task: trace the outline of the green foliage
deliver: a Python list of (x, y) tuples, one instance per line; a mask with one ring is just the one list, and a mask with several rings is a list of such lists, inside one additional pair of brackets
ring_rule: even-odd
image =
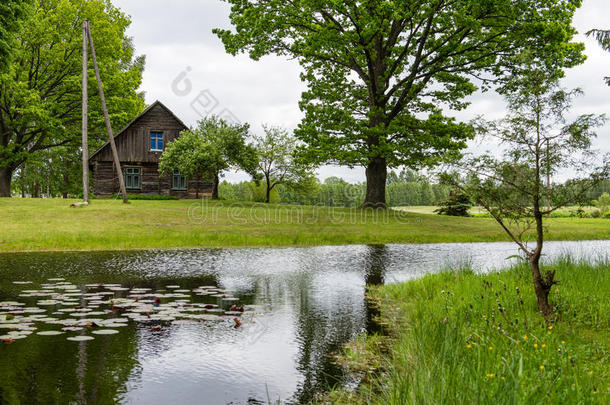
[(28, 13), (32, 0), (12, 0), (0, 3), (0, 73), (3, 73), (8, 66), (13, 52), (17, 32), (21, 29), (21, 23)]
[(596, 207), (598, 207), (600, 211), (605, 213), (606, 212), (610, 209), (610, 194), (606, 193), (603, 193), (599, 198), (598, 200), (594, 200), (593, 203)]
[[(18, 30), (8, 69), (0, 75), (0, 110), (12, 112), (2, 115), (2, 130), (0, 134), (0, 195), (8, 196), (12, 174), (22, 164), (32, 158), (49, 166), (57, 166), (63, 163), (54, 158), (47, 163), (48, 156), (39, 152), (61, 146), (65, 148), (65, 154), (79, 154), (78, 146), (81, 130), (82, 20), (88, 18), (92, 30), (112, 124), (115, 129), (119, 128), (143, 110), (144, 104), (143, 95), (137, 92), (142, 77), (144, 57), (134, 57), (134, 49), (130, 38), (125, 34), (131, 20), (108, 1), (94, 0), (85, 2), (74, 0), (51, 0), (47, 1), (34, 1), (30, 11)], [(90, 62), (89, 69), (89, 126), (90, 145), (92, 149), (101, 145), (107, 138), (93, 70)], [(55, 171), (54, 167), (46, 167), (47, 172)]]
[(469, 197), (463, 193), (455, 191), (451, 191), (447, 199), (441, 201), (439, 204), (440, 207), (434, 211), (436, 213), (440, 215), (457, 216), (467, 217), (470, 216), (469, 211), (471, 207), (472, 209), (472, 204)]
[(254, 147), (258, 156), (258, 170), (262, 173), (262, 177), (265, 181), (266, 187), (265, 202), (270, 202), (271, 197), (271, 193), (276, 186), (282, 184), (291, 189), (306, 192), (315, 186), (315, 179), (312, 165), (304, 163), (295, 159), (294, 155), (296, 151), (297, 143), (296, 139), (286, 130), (278, 127), (263, 126), (264, 131), (264, 135), (260, 136), (255, 136), (254, 143)]
[(230, 18), (235, 30), (215, 29), (229, 53), (247, 52), (255, 61), (268, 53), (298, 59), (304, 71), (301, 76), (308, 86), (299, 105), (305, 116), (295, 133), (306, 145), (301, 151), (302, 158), (314, 163), (336, 163), (352, 166), (367, 166), (367, 203), (385, 203), (385, 180), (387, 167), (409, 166), (416, 167), (456, 155), (473, 135), (473, 128), (442, 113), (441, 105), (460, 111), (468, 104), (463, 99), (477, 90), (472, 77), (487, 77), (482, 86), (489, 89), (492, 76), (501, 79), (515, 74), (517, 59), (525, 48), (534, 48), (547, 66), (558, 70), (583, 62), (583, 45), (570, 42), (575, 32), (571, 25), (572, 16), (581, 0), (540, 0), (528, 1), (496, 0), (471, 0), (448, 2), (378, 0), (321, 2), (317, 0), (300, 0), (288, 2), (280, 0), (226, 0), (232, 5)]
[(249, 124), (232, 124), (216, 116), (210, 116), (199, 121), (197, 128), (182, 132), (176, 140), (167, 144), (159, 162), (159, 170), (162, 175), (169, 175), (175, 170), (179, 170), (185, 176), (191, 178), (208, 176), (214, 178), (214, 189), (212, 194), (213, 198), (218, 198), (218, 186), (223, 172), (231, 168), (239, 168), (255, 176), (256, 167), (258, 161), (256, 151), (252, 146), (246, 144), (249, 128)]
[(562, 284), (553, 294), (552, 301), (561, 318), (555, 323), (548, 325), (538, 316), (534, 295), (530, 294), (529, 271), (526, 266), (515, 266), (508, 270), (489, 274), (475, 274), (470, 270), (457, 269), (402, 283), (385, 285), (370, 291), (371, 299), (379, 303), (382, 323), (388, 336), (368, 336), (350, 347), (347, 360), (370, 359), (367, 364), (357, 364), (358, 368), (369, 371), (354, 393), (334, 391), (329, 402), (335, 404), (436, 404), (475, 403), (488, 404), (547, 403), (577, 404), (584, 403), (608, 403), (606, 386), (610, 374), (608, 333), (610, 304), (606, 292), (610, 287), (610, 264), (607, 258), (599, 263), (575, 262), (567, 258), (552, 264)]

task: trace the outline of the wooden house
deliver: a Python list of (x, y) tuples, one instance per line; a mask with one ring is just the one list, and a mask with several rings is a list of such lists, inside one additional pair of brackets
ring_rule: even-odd
[[(128, 194), (166, 195), (181, 198), (193, 198), (210, 197), (213, 189), (213, 183), (207, 179), (190, 179), (183, 176), (177, 171), (167, 176), (160, 176), (158, 169), (159, 159), (166, 145), (178, 137), (180, 132), (189, 128), (179, 118), (160, 102), (156, 101), (124, 128), (115, 135), (115, 142)], [(97, 196), (102, 197), (120, 193), (119, 182), (114, 165), (110, 144), (108, 142), (91, 155), (89, 162), (93, 180), (93, 193)]]

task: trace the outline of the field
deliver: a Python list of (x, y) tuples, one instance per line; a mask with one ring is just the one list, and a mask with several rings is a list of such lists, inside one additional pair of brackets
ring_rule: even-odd
[[(71, 209), (70, 204), (78, 201), (59, 199), (14, 199), (0, 199), (0, 251), (88, 250), (249, 246), (298, 246), (342, 244), (417, 243), (495, 241), (509, 240), (498, 225), (491, 218), (458, 218), (391, 210), (381, 211), (341, 208), (182, 200), (155, 201), (135, 200), (126, 205), (117, 200), (93, 200), (89, 207)], [(591, 240), (610, 239), (610, 219), (551, 218), (548, 222), (548, 240)]]
[(551, 300), (556, 308), (556, 319), (547, 325), (537, 311), (529, 269), (525, 266), (517, 266), (507, 271), (481, 275), (465, 270), (450, 271), (399, 284), (389, 284), (368, 292), (380, 309), (380, 321), (385, 328), (385, 335), (373, 335), (360, 338), (348, 346), (341, 360), (363, 381), (353, 392), (336, 391), (331, 394), (331, 403), (362, 404), (455, 404), (463, 403), (510, 404), (540, 403), (559, 404), (608, 403), (610, 374), (610, 325), (608, 292), (610, 288), (610, 262), (608, 256), (597, 264), (574, 263), (567, 257), (553, 265), (560, 283), (551, 293)]

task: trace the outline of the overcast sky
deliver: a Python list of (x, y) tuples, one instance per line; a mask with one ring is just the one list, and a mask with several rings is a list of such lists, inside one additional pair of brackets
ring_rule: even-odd
[[(147, 104), (159, 100), (169, 107), (188, 125), (194, 125), (202, 114), (219, 114), (250, 123), (253, 131), (260, 132), (263, 123), (283, 126), (292, 129), (300, 122), (302, 115), (298, 107), (299, 96), (305, 87), (299, 78), (300, 69), (296, 62), (273, 56), (267, 56), (258, 61), (251, 60), (245, 55), (234, 57), (225, 53), (222, 43), (211, 31), (215, 27), (229, 28), (229, 5), (219, 0), (113, 0), (114, 4), (132, 17), (132, 24), (127, 34), (133, 37), (137, 54), (146, 54), (146, 65), (141, 90), (145, 91)], [(577, 39), (585, 43), (587, 60), (584, 64), (568, 71), (563, 84), (568, 88), (581, 87), (586, 94), (575, 101), (573, 110), (575, 114), (591, 113), (610, 114), (610, 89), (603, 81), (603, 76), (610, 76), (610, 53), (602, 51), (594, 40), (585, 38), (584, 33), (591, 28), (610, 28), (610, 0), (584, 0), (584, 4), (575, 15), (574, 24), (579, 32)], [(504, 101), (493, 92), (472, 95), (470, 108), (455, 115), (461, 120), (468, 120), (479, 113), (488, 119), (501, 118), (505, 112)], [(319, 171), (320, 178), (336, 175), (352, 182), (365, 181), (363, 168), (322, 167)], [(596, 148), (610, 153), (610, 123), (598, 131)], [(226, 176), (230, 182), (249, 178), (244, 174), (233, 173)]]

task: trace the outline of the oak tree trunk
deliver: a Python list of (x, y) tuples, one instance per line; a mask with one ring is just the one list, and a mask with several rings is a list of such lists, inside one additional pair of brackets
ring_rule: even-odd
[(367, 183), (365, 200), (363, 204), (364, 208), (372, 207), (373, 208), (386, 208), (386, 190), (387, 168), (386, 160), (383, 158), (374, 158), (368, 165), (366, 168), (366, 179)]
[(219, 198), (219, 175), (217, 171), (214, 176), (214, 182), (212, 194), (212, 199), (218, 200)]
[(7, 167), (0, 167), (0, 197), (11, 197), (11, 191), (10, 193), (11, 188), (12, 172), (11, 168)]
[(268, 175), (266, 175), (266, 198), (265, 202), (268, 203), (270, 203), (270, 198), (271, 190), (272, 188), (270, 183), (270, 179)]

